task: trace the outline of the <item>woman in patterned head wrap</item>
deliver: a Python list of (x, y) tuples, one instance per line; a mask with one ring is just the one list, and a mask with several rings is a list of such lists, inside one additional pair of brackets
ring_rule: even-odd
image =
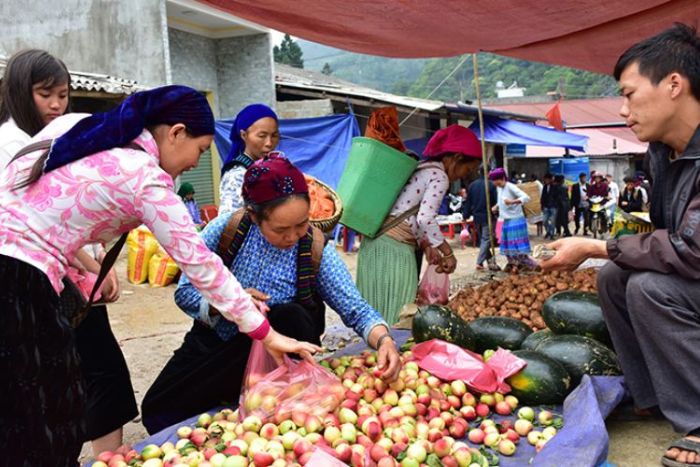
[[(287, 158), (271, 155), (255, 162), (246, 172), (242, 192), (246, 207), (232, 214), (220, 215), (206, 226), (202, 235), (207, 246), (218, 254), (245, 288), (256, 298), (266, 301), (270, 308), (268, 316), (273, 327), (288, 336), (318, 344), (324, 328), (324, 311), (326, 303), (373, 348), (378, 349), (378, 362), (384, 380), (391, 381), (398, 375), (399, 363), (398, 354), (387, 325), (378, 313), (359, 294), (347, 269), (332, 245), (326, 246), (322, 232), (309, 225), (309, 204), (308, 188), (302, 173)], [(196, 320), (193, 327), (145, 396), (142, 408), (144, 424), (151, 434), (165, 427), (227, 401), (237, 401), (251, 343), (235, 324), (223, 320), (186, 278), (182, 278), (175, 294), (176, 304)]]

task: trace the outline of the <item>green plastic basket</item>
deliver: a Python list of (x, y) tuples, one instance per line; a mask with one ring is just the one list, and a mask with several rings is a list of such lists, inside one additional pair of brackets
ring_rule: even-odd
[(340, 223), (358, 232), (371, 238), (377, 233), (405, 184), (418, 165), (418, 161), (395, 149), (372, 138), (357, 137), (352, 140), (351, 150), (337, 189), (343, 204), (343, 212)]

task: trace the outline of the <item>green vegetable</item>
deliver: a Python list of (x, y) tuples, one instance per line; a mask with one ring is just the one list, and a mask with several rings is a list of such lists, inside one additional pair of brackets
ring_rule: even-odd
[(574, 334), (589, 337), (610, 346), (611, 342), (597, 295), (593, 293), (570, 290), (556, 293), (544, 301), (542, 314), (544, 321), (554, 334)]
[(482, 353), (486, 350), (500, 347), (509, 350), (515, 350), (519, 349), (522, 343), (532, 332), (530, 328), (522, 322), (513, 318), (503, 317), (481, 317), (468, 324), (475, 336), (476, 340), (476, 351)]
[(526, 337), (522, 343), (520, 349), (523, 350), (534, 350), (539, 343), (544, 340), (554, 335), (550, 329), (544, 329), (539, 331), (534, 332)]
[(465, 321), (455, 314), (448, 308), (441, 306), (429, 305), (420, 308), (414, 317), (412, 327), (412, 333), (416, 342), (423, 342), (432, 339), (440, 339), (470, 350), (474, 350), (475, 341), (473, 333)]
[(511, 394), (516, 397), (522, 405), (556, 405), (561, 404), (571, 388), (571, 378), (565, 367), (556, 361), (538, 352), (530, 350), (519, 350), (512, 353), (527, 362), (527, 366), (517, 373), (506, 380), (512, 389)]
[(609, 348), (597, 341), (587, 337), (575, 335), (556, 335), (543, 341), (536, 347), (536, 351), (541, 353), (560, 363), (568, 372), (571, 377), (574, 387), (578, 385), (584, 374), (593, 375), (620, 375), (621, 371), (616, 356)]

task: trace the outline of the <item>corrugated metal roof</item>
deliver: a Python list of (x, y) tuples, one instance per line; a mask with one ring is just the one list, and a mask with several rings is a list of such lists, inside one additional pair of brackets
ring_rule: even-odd
[(276, 63), (275, 68), (275, 81), (277, 85), (303, 89), (307, 89), (335, 94), (360, 97), (380, 101), (399, 106), (410, 108), (417, 108), (424, 111), (433, 112), (438, 111), (444, 108), (445, 103), (441, 101), (422, 99), (388, 93), (365, 87), (339, 79), (335, 77)]
[[(118, 95), (129, 95), (147, 89), (147, 87), (140, 85), (135, 81), (102, 74), (79, 72), (69, 70), (71, 77), (71, 88), (75, 90), (80, 90), (101, 92)], [(7, 62), (7, 58), (0, 56), (0, 76), (4, 75)]]
[[(620, 154), (642, 154), (646, 152), (647, 148), (647, 144), (638, 141), (633, 132), (626, 127), (618, 127), (616, 128), (574, 129), (567, 130), (567, 132), (587, 136), (588, 140), (587, 149), (585, 153), (574, 150), (570, 151), (572, 155), (577, 156), (609, 155)], [(534, 146), (527, 146), (526, 153), (526, 157), (553, 157), (562, 155), (562, 150), (550, 147)]]
[[(357, 97), (363, 99), (379, 101), (410, 109), (416, 109), (429, 112), (455, 113), (473, 116), (477, 115), (477, 106), (461, 103), (447, 103), (442, 101), (416, 98), (388, 93), (355, 84), (329, 75), (275, 63), (275, 85), (343, 96)], [(483, 108), (484, 114), (504, 118), (512, 118), (520, 120), (535, 121), (537, 117), (495, 109)]]
[[(618, 114), (622, 104), (622, 97), (618, 96), (588, 99), (561, 100), (560, 105), (561, 118), (569, 125), (579, 125), (604, 123), (609, 124), (624, 124), (624, 119)], [(550, 102), (499, 104), (488, 104), (488, 108), (504, 111), (520, 113), (535, 116), (538, 120), (546, 121), (545, 114), (557, 101), (548, 101)]]

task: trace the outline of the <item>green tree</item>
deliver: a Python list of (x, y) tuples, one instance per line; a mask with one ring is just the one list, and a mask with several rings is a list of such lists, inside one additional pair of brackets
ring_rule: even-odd
[(330, 75), (334, 72), (333, 71), (330, 64), (327, 62), (326, 62), (323, 67), (321, 71), (322, 74), (326, 75)]
[(303, 54), (302, 50), (297, 43), (293, 40), (289, 34), (285, 34), (283, 40), (279, 46), (274, 46), (273, 50), (274, 62), (285, 64), (298, 68), (304, 68)]

